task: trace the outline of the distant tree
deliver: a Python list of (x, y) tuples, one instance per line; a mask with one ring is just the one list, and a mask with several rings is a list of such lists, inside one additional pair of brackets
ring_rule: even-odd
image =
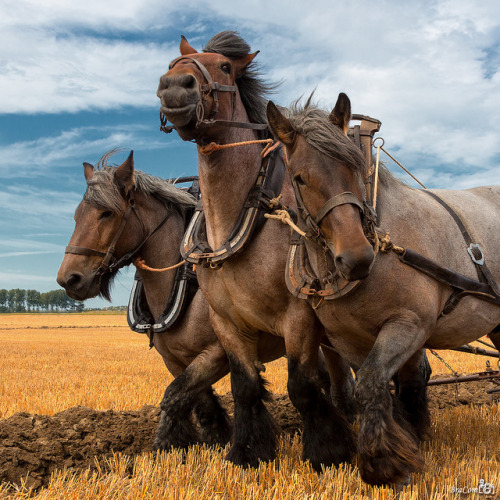
[(42, 309), (42, 310), (47, 311), (49, 310), (49, 292), (45, 292), (40, 294), (40, 305)]
[(12, 289), (8, 291), (7, 306), (10, 312), (14, 311), (15, 309), (15, 301), (16, 293), (14, 289)]
[(17, 288), (15, 291), (16, 292), (15, 297), (16, 303), (15, 310), (17, 312), (25, 312), (26, 310), (25, 302), (26, 300), (26, 290)]
[(8, 291), (5, 289), (0, 289), (0, 311), (3, 312), (7, 312), (8, 310)]
[(27, 307), (28, 311), (31, 311), (40, 306), (40, 297), (41, 295), (39, 291), (30, 289), (26, 291), (26, 299)]
[(84, 302), (82, 301), (74, 301), (75, 303), (74, 310), (77, 312), (83, 312), (85, 307)]

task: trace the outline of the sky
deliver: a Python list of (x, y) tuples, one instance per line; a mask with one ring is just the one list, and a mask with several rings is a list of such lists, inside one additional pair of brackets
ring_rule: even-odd
[[(272, 101), (285, 106), (314, 90), (319, 105), (331, 110), (340, 91), (349, 95), (353, 111), (381, 119), (385, 148), (430, 188), (465, 189), (481, 185), (500, 184), (500, 3), (496, 0), (377, 1), (357, 0), (260, 1), (207, 0), (85, 0), (0, 0), (0, 248), (0, 288), (29, 288), (44, 291), (57, 289), (56, 275), (74, 227), (73, 214), (85, 191), (82, 162), (96, 163), (106, 151), (119, 147), (127, 150), (115, 159), (119, 163), (133, 148), (136, 168), (164, 178), (197, 174), (196, 146), (182, 141), (175, 133), (168, 136), (159, 131), (159, 102), (156, 94), (159, 78), (167, 69), (169, 61), (178, 56), (181, 34), (199, 51), (216, 32), (235, 29), (255, 50), (261, 50), (257, 58), (266, 80), (282, 82)], [(112, 291), (112, 305), (127, 305), (134, 269), (123, 269)], [(109, 305), (100, 298), (86, 301), (87, 308)], [(386, 163), (396, 174), (397, 166)]]

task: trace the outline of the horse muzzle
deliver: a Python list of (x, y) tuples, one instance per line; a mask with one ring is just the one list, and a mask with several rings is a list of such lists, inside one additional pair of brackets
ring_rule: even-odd
[(160, 83), (157, 94), (161, 102), (161, 112), (166, 118), (169, 121), (177, 127), (183, 127), (189, 125), (191, 121), (196, 120), (196, 109), (201, 97), (197, 80), (193, 75), (189, 74), (180, 75), (169, 77), (165, 75), (160, 79)]
[(61, 287), (65, 289), (66, 294), (72, 299), (82, 301), (97, 296), (99, 293), (99, 280), (98, 280), (95, 272), (93, 272), (87, 276), (80, 272), (76, 272), (76, 271), (65, 273), (60, 270), (57, 277), (57, 282)]
[(335, 255), (334, 261), (336, 269), (342, 277), (348, 281), (355, 281), (365, 279), (369, 275), (374, 262), (375, 254), (372, 247), (368, 245), (358, 249), (347, 249), (339, 253), (334, 252), (330, 243), (329, 248), (333, 255)]

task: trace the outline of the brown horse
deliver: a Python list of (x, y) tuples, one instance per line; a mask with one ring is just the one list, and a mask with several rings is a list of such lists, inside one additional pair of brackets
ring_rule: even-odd
[[(118, 168), (105, 165), (108, 154), (99, 162), (101, 169), (96, 169), (88, 163), (84, 164), (87, 191), (75, 214), (76, 226), (58, 274), (58, 282), (73, 299), (82, 300), (100, 295), (109, 300), (111, 283), (120, 268), (131, 263), (135, 257), (141, 257), (152, 267), (167, 267), (180, 262), (179, 246), (195, 202), (193, 197), (169, 182), (135, 170), (132, 155)], [(161, 404), (161, 417), (154, 444), (155, 448), (185, 447), (200, 440), (212, 443), (224, 444), (229, 441), (231, 431), (228, 417), (210, 386), (229, 372), (228, 360), (210, 325), (208, 304), (198, 289), (182, 316), (166, 332), (147, 332), (167, 367), (175, 379), (167, 388)], [(159, 273), (139, 269), (149, 310), (156, 321), (162, 313), (173, 289), (176, 270)], [(268, 335), (258, 346), (264, 361), (275, 359), (285, 354), (282, 340)], [(111, 245), (115, 246), (112, 259), (113, 265), (103, 266), (102, 262)], [(193, 412), (201, 431), (199, 436), (190, 416)], [(119, 239), (114, 238), (123, 226)]]
[[(257, 226), (241, 251), (233, 251), (233, 243), (240, 242), (247, 229), (237, 230), (244, 214), (252, 214), (251, 209), (270, 193), (261, 190), (254, 196), (263, 166), (260, 144), (246, 144), (240, 147), (217, 150), (210, 154), (204, 146), (212, 142), (224, 145), (237, 142), (258, 140), (265, 137), (265, 92), (269, 89), (258, 76), (252, 63), (256, 53), (251, 54), (249, 46), (235, 32), (223, 32), (211, 39), (202, 53), (198, 53), (183, 37), (180, 47), (181, 57), (173, 61), (168, 72), (161, 77), (157, 94), (161, 101), (161, 112), (173, 125), (182, 139), (195, 141), (198, 146), (200, 188), (202, 196), (206, 234), (198, 268), (200, 285), (212, 309), (211, 320), (215, 331), (229, 357), (232, 389), (235, 406), (233, 443), (227, 458), (235, 464), (256, 466), (259, 460), (271, 460), (275, 457), (276, 437), (275, 424), (262, 401), (268, 396), (260, 372), (262, 368), (256, 346), (263, 331), (285, 338), (289, 370), (288, 393), (303, 418), (303, 457), (310, 460), (315, 469), (349, 460), (353, 451), (352, 431), (346, 420), (320, 386), (318, 372), (318, 346), (324, 335), (324, 331), (308, 304), (287, 293), (283, 273), (290, 231), (275, 220)], [(339, 391), (333, 396), (344, 402), (349, 399), (352, 380), (349, 368), (336, 354), (327, 351), (333, 384)], [(281, 193), (285, 203), (293, 204), (294, 200), (290, 182), (286, 177), (273, 194)], [(277, 162), (271, 177), (282, 167), (278, 154), (273, 161)], [(184, 251), (191, 255), (185, 241)], [(230, 257), (224, 260), (218, 260), (221, 255)]]
[[(345, 134), (350, 118), (350, 102), (345, 94), (341, 94), (331, 115), (308, 104), (302, 109), (296, 108), (286, 116), (270, 102), (268, 106), (268, 121), (276, 136), (285, 144), (289, 159), (289, 170), (299, 202), (299, 223), (307, 232), (306, 249), (315, 274), (319, 277), (336, 274), (348, 280), (360, 280), (356, 288), (343, 297), (323, 303), (315, 310), (334, 346), (353, 366), (358, 366), (355, 394), (360, 415), (358, 445), (360, 470), (364, 481), (375, 484), (407, 481), (409, 473), (419, 469), (421, 462), (415, 437), (393, 408), (388, 383), (396, 374), (406, 382), (421, 363), (424, 347), (441, 349), (456, 347), (490, 333), (500, 322), (499, 296), (494, 282), (500, 278), (498, 238), (500, 231), (500, 186), (481, 187), (464, 191), (412, 189), (398, 180), (384, 168), (380, 170), (377, 200), (378, 226), (366, 204), (364, 182), (369, 174), (363, 157), (355, 144)], [(482, 249), (468, 253), (461, 226), (468, 228), (465, 233), (484, 249), (492, 276), (490, 280), (485, 262), (473, 263), (484, 255)], [(456, 281), (450, 269), (462, 273), (460, 280)], [(422, 388), (415, 387), (415, 394), (421, 398)], [(462, 292), (461, 282), (471, 287)]]

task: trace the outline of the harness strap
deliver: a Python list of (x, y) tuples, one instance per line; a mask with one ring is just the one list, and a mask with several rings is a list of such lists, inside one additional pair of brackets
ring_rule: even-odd
[(107, 253), (96, 250), (84, 247), (74, 246), (67, 246), (65, 250), (65, 254), (72, 254), (88, 256), (96, 256), (103, 257), (107, 255), (105, 254)]
[(410, 249), (405, 249), (404, 253), (399, 256), (401, 262), (411, 266), (441, 282), (469, 293), (479, 295), (486, 300), (498, 303), (500, 302), (500, 296), (495, 295), (488, 283), (480, 282), (438, 264), (432, 260)]
[(347, 204), (351, 204), (357, 206), (362, 213), (365, 209), (356, 196), (351, 192), (343, 192), (329, 199), (321, 208), (313, 219), (316, 224), (319, 224), (322, 219), (332, 210), (336, 207), (342, 205)]
[(266, 221), (264, 214), (276, 208), (271, 202), (281, 190), (285, 171), (281, 156), (274, 151), (264, 158), (255, 183), (249, 192), (233, 229), (225, 242), (216, 250), (211, 249), (206, 238), (205, 218), (202, 201), (198, 202), (195, 212), (182, 241), (181, 248), (181, 253), (184, 259), (194, 264), (202, 263), (213, 268), (220, 267), (224, 261), (242, 250), (253, 235), (257, 233)]
[(465, 241), (468, 246), (468, 252), (475, 266), (480, 281), (488, 284), (497, 296), (500, 296), (500, 291), (493, 277), (484, 260), (484, 255), (480, 246), (474, 243), (470, 235), (463, 222), (453, 209), (443, 200), (434, 193), (424, 190), (425, 194), (426, 193), (440, 203), (449, 213), (459, 228)]
[(221, 125), (229, 127), (238, 128), (250, 129), (255, 130), (264, 130), (268, 129), (268, 125), (266, 124), (251, 123), (245, 122), (236, 122), (228, 120), (204, 120), (198, 124), (198, 127), (206, 127), (216, 125)]

